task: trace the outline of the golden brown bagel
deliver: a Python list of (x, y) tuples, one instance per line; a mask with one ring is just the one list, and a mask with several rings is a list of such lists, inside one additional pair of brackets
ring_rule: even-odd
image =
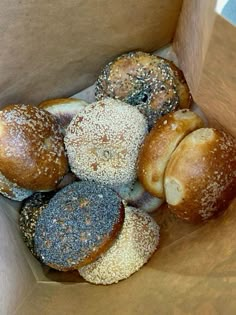
[(165, 198), (164, 187), (164, 173), (168, 162), (172, 153), (175, 149), (180, 141), (189, 133), (196, 129), (203, 127), (204, 124), (202, 120), (197, 114), (186, 109), (182, 109), (173, 113), (170, 113), (164, 116), (159, 120), (145, 139), (139, 154), (138, 165), (138, 177), (141, 183), (150, 194), (163, 199)]
[(8, 105), (0, 111), (0, 172), (10, 181), (17, 184), (19, 186), (30, 190), (45, 191), (53, 190), (62, 177), (67, 173), (68, 165), (67, 159), (64, 148), (63, 136), (57, 123), (53, 116), (45, 111), (29, 105)]
[(225, 209), (236, 194), (236, 143), (233, 137), (225, 132), (210, 128), (202, 128), (193, 132), (184, 138), (172, 155), (166, 169), (165, 176), (165, 187), (166, 199), (170, 209), (180, 218), (192, 222), (197, 222), (208, 219), (219, 212)]

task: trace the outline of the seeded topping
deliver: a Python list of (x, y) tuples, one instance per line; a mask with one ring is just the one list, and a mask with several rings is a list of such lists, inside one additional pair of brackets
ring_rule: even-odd
[(42, 212), (47, 206), (50, 200), (55, 193), (54, 192), (46, 193), (42, 193), (38, 192), (40, 193), (36, 193), (26, 200), (24, 202), (21, 209), (19, 222), (20, 224), (20, 229), (24, 240), (27, 246), (30, 250), (32, 254), (36, 256), (36, 254), (34, 250), (34, 240), (36, 224), (38, 220), (38, 219)]
[(0, 170), (8, 179), (22, 187), (34, 190), (49, 190), (54, 188), (56, 184), (67, 171), (67, 160), (65, 154), (63, 142), (63, 137), (59, 127), (53, 116), (46, 112), (30, 105), (11, 105), (4, 108), (0, 113)]
[(75, 269), (79, 266), (84, 264), (84, 261), (90, 257), (96, 259), (100, 249), (104, 246), (110, 244), (112, 237), (115, 237), (119, 231), (118, 226), (122, 224), (123, 220), (123, 206), (121, 200), (117, 194), (109, 188), (89, 182), (76, 182), (62, 189), (50, 200), (49, 204), (44, 210), (39, 218), (36, 228), (35, 239), (35, 249), (37, 254), (44, 263), (59, 270), (67, 270)]
[(108, 98), (87, 106), (83, 112), (83, 116), (76, 116), (68, 127), (65, 139), (65, 143), (72, 172), (73, 172), (80, 178), (86, 180), (93, 180), (100, 183), (115, 186), (134, 181), (136, 177), (136, 165), (139, 149), (147, 131), (147, 125), (144, 116), (135, 108), (122, 102)]
[(121, 280), (128, 278), (132, 274), (140, 269), (149, 259), (155, 251), (159, 242), (159, 228), (155, 221), (147, 214), (135, 208), (129, 207), (125, 207), (125, 219), (123, 227), (117, 239), (106, 253), (102, 254), (96, 261), (79, 269), (80, 275), (86, 280), (92, 283), (105, 285), (108, 284), (116, 283)]
[(121, 100), (135, 106), (147, 117), (150, 129), (153, 126), (157, 119), (169, 112), (175, 110), (179, 103), (179, 97), (177, 89), (177, 78), (170, 64), (170, 62), (160, 57), (141, 52), (132, 52), (127, 54), (122, 55), (113, 61), (106, 65), (97, 81), (95, 93), (96, 93), (96, 99), (100, 100), (105, 97), (110, 97)]

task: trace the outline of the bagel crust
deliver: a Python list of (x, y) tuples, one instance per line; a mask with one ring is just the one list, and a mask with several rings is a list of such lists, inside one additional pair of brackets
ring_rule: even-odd
[(165, 198), (164, 187), (164, 173), (168, 162), (173, 152), (181, 140), (188, 134), (194, 130), (203, 127), (204, 124), (202, 120), (197, 114), (186, 109), (184, 109), (165, 115), (159, 120), (145, 139), (139, 154), (138, 163), (138, 177), (145, 190), (156, 197), (164, 199)]
[(193, 223), (203, 221), (208, 219), (227, 208), (231, 200), (235, 197), (236, 185), (236, 141), (232, 136), (222, 131), (211, 128), (202, 128), (193, 132), (184, 138), (170, 158), (165, 174), (165, 185), (166, 199), (170, 209), (174, 213), (180, 218)]
[(62, 98), (60, 99), (54, 99), (46, 100), (39, 104), (38, 107), (45, 110), (53, 115), (62, 128), (63, 133), (64, 135), (66, 129), (70, 123), (74, 116), (78, 115), (86, 106), (87, 104), (88, 103), (80, 99), (70, 98)]
[(67, 159), (64, 148), (63, 140), (63, 136), (55, 119), (52, 115), (31, 105), (9, 105), (0, 112), (0, 171), (8, 180), (23, 188), (38, 191), (44, 191), (53, 190), (62, 177), (66, 174), (68, 167)]

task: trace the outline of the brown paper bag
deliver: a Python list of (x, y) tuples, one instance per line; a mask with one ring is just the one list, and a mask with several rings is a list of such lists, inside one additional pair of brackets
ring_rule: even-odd
[[(1, 41), (0, 62), (0, 106), (10, 103), (37, 103), (47, 98), (54, 97), (70, 96), (93, 83), (100, 70), (109, 60), (123, 52), (138, 49), (153, 51), (172, 41), (179, 63), (185, 74), (193, 95), (199, 106), (203, 108), (211, 122), (215, 122), (235, 134), (235, 59), (230, 58), (235, 48), (235, 28), (214, 12), (215, 1), (185, 0), (181, 11), (182, 0), (143, 0), (139, 1), (103, 0), (36, 1), (32, 0), (10, 1), (2, 0), (0, 4), (0, 37)], [(235, 284), (236, 268), (236, 201), (232, 202), (228, 210), (220, 217), (202, 225), (191, 225), (177, 219), (169, 213), (165, 204), (154, 216), (161, 227), (161, 238), (160, 247), (151, 260), (138, 272), (126, 280), (112, 286), (97, 286), (86, 283), (76, 273), (60, 273), (41, 266), (27, 250), (19, 234), (18, 223), (18, 212), (20, 204), (1, 198), (0, 199), (0, 241), (1, 245), (0, 260), (0, 315), (77, 315), (109, 314), (120, 315), (126, 314), (165, 315), (236, 315), (236, 288)]]

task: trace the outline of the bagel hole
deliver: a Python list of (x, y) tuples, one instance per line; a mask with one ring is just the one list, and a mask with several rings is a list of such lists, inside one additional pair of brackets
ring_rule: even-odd
[(103, 156), (107, 159), (109, 159), (111, 156), (111, 154), (109, 150), (104, 150), (103, 152)]
[(165, 91), (166, 89), (165, 85), (161, 85), (160, 89), (161, 91)]
[(181, 202), (181, 201), (183, 197), (183, 190), (182, 186), (176, 179), (170, 178), (165, 178), (165, 189), (166, 199), (167, 203), (174, 206)]
[(145, 103), (148, 101), (148, 95), (146, 94), (144, 94), (142, 98), (142, 102)]

